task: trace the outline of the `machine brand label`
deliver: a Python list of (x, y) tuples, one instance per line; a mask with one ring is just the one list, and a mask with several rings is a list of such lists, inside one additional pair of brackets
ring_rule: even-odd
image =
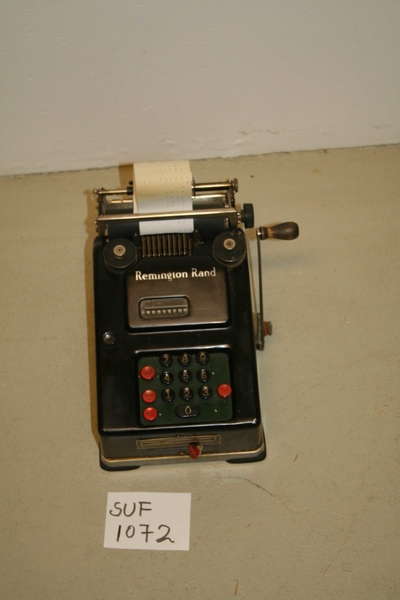
[(175, 279), (215, 277), (217, 276), (216, 268), (214, 267), (208, 270), (202, 270), (192, 267), (190, 271), (173, 271), (157, 273), (143, 273), (140, 271), (135, 271), (135, 281), (140, 281), (163, 280), (171, 281)]

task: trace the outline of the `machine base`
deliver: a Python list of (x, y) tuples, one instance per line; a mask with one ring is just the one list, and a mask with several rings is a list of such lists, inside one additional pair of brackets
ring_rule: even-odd
[[(179, 454), (175, 456), (168, 455), (164, 456), (139, 457), (129, 458), (107, 458), (100, 453), (100, 465), (103, 469), (108, 471), (121, 470), (131, 470), (139, 468), (141, 466), (151, 465), (172, 464), (193, 463), (194, 461), (191, 457), (186, 454)], [(199, 454), (196, 460), (198, 462), (224, 460), (233, 464), (237, 464), (262, 461), (266, 456), (266, 445), (263, 437), (261, 445), (256, 449), (247, 451), (220, 453), (209, 453)]]

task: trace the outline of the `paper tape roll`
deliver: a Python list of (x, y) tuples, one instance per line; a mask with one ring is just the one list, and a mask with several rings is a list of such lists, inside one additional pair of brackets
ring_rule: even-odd
[[(133, 165), (134, 187), (134, 200), (135, 210), (138, 214), (181, 211), (193, 211), (192, 192), (192, 176), (188, 160), (177, 161), (140, 162)], [(194, 229), (193, 219), (167, 219), (169, 220), (140, 222), (140, 235), (150, 235), (166, 233), (191, 233)]]

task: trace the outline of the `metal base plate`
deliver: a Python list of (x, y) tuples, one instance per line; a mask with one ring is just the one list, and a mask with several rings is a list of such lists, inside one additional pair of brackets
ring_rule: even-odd
[(144, 457), (118, 458), (114, 459), (105, 457), (100, 452), (100, 465), (107, 470), (117, 470), (134, 469), (143, 466), (149, 465), (172, 464), (224, 460), (233, 463), (257, 462), (263, 460), (266, 456), (266, 448), (264, 436), (262, 442), (258, 448), (252, 450), (236, 452), (216, 453), (207, 452), (201, 453), (195, 461), (186, 453), (178, 454), (176, 456), (164, 455)]

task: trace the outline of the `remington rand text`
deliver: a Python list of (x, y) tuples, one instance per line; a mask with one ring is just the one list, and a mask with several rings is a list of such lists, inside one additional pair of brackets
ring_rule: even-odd
[(171, 281), (174, 279), (194, 278), (207, 277), (217, 277), (216, 268), (214, 267), (209, 270), (200, 270), (196, 268), (192, 267), (191, 271), (174, 271), (158, 273), (143, 273), (140, 271), (135, 271), (135, 281), (162, 280), (166, 280)]

